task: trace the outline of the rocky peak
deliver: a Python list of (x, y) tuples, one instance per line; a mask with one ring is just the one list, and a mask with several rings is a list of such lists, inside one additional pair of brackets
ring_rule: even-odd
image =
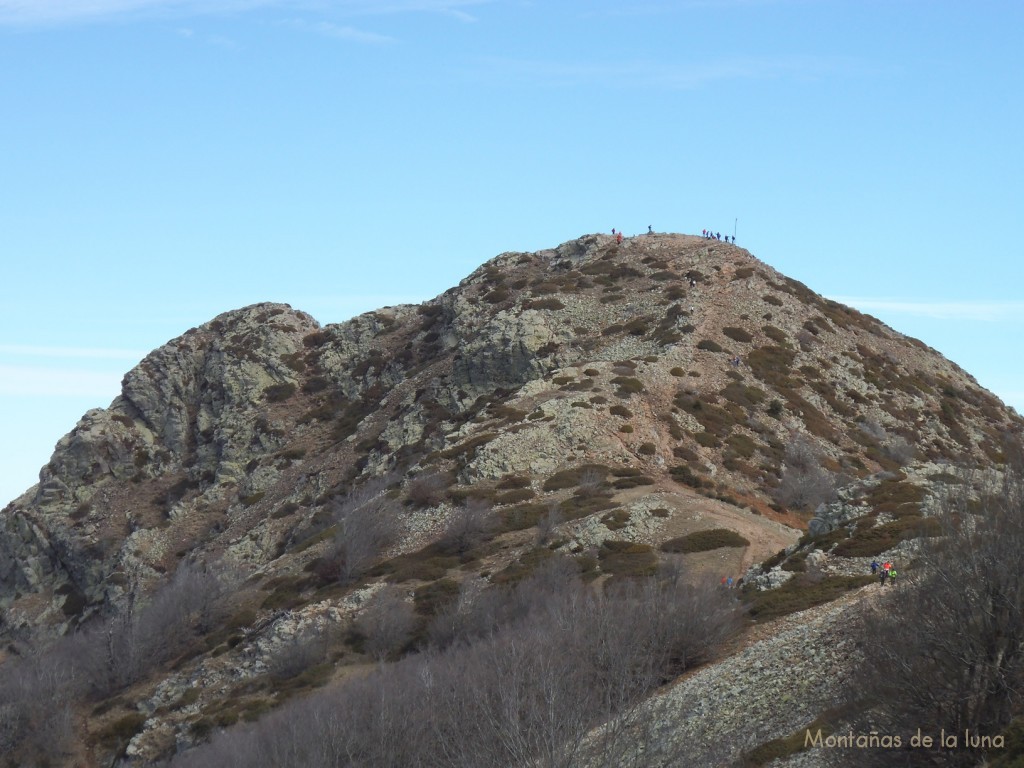
[[(447, 578), (490, 578), (513, 567), (532, 545), (526, 534), (553, 507), (564, 522), (555, 549), (580, 556), (619, 536), (648, 552), (673, 536), (714, 524), (742, 532), (750, 544), (725, 560), (694, 559), (698, 567), (742, 571), (797, 539), (814, 511), (779, 502), (790, 446), (799, 443), (828, 474), (874, 488), (880, 473), (918, 462), (1001, 463), (1004, 437), (1021, 432), (1021, 420), (954, 363), (869, 316), (821, 297), (733, 245), (687, 235), (655, 234), (616, 240), (595, 233), (538, 253), (504, 253), (481, 266), (454, 288), (418, 306), (388, 307), (327, 327), (283, 304), (261, 304), (225, 313), (154, 351), (125, 376), (121, 395), (106, 409), (89, 411), (59, 444), (36, 485), (0, 513), (0, 636), (69, 631), (130, 597), (143, 595), (184, 562), (221, 560), (267, 583), (297, 583), (311, 609), (334, 616), (331, 598), (320, 599), (316, 574), (335, 528), (335, 501), (384, 476), (388, 497), (401, 504), (402, 534), (382, 558), (400, 558), (436, 542), (455, 506), (469, 498), (487, 499), (501, 524), (488, 562)], [(849, 523), (850, 516), (831, 515), (822, 531)], [(253, 626), (270, 626), (269, 608)]]

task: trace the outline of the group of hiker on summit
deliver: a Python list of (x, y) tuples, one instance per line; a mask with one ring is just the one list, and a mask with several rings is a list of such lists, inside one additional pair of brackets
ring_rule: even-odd
[[(701, 235), (706, 239), (712, 239), (723, 240), (723, 236), (719, 233), (704, 228)], [(617, 244), (621, 244), (624, 238), (623, 231), (612, 228), (611, 233), (615, 238)], [(648, 230), (646, 234), (651, 235), (655, 234), (653, 230), (652, 225), (648, 225)], [(724, 238), (725, 243), (730, 243), (730, 236), (726, 235)], [(731, 243), (735, 245), (736, 239), (734, 234), (731, 238)]]
[[(612, 227), (611, 233), (616, 239), (616, 244), (621, 244), (624, 238), (623, 232)], [(653, 230), (652, 225), (648, 225), (648, 230), (646, 234), (651, 235), (655, 234)]]
[(897, 577), (897, 572), (890, 561), (879, 564), (875, 559), (870, 564), (872, 575), (879, 575), (881, 587), (885, 585), (887, 581), (895, 585)]
[[(718, 232), (714, 232), (705, 228), (702, 232), (702, 236), (706, 239), (712, 239), (723, 240), (723, 235)], [(725, 243), (730, 243), (730, 236), (726, 235), (724, 238)], [(735, 235), (731, 237), (731, 243), (735, 245)]]

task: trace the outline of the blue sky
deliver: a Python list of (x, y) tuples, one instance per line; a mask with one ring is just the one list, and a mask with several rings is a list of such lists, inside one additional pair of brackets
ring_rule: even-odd
[(87, 408), (108, 406), (123, 374), (150, 350), (223, 311), (266, 299), (287, 302), (327, 324), (382, 305), (429, 299), (502, 250), (540, 250), (593, 231), (732, 231), (754, 255), (830, 297), (846, 301), (940, 350), (1020, 411), (1024, 411), (1022, 251), (1024, 82), (1024, 2), (919, 0), (680, 0), (676, 2), (449, 0), (0, 0), (0, 259), (0, 505), (31, 485), (59, 439)]

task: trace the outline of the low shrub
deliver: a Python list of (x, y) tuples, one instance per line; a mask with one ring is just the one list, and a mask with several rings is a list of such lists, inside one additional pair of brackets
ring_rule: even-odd
[(641, 475), (617, 478), (612, 484), (614, 488), (619, 490), (642, 486), (653, 485), (655, 482), (651, 477)]
[(537, 525), (549, 509), (549, 505), (538, 503), (523, 504), (498, 512), (498, 532), (504, 532), (528, 529)]
[(705, 339), (697, 343), (697, 349), (716, 353), (724, 351), (721, 346), (712, 340)]
[(722, 331), (724, 335), (733, 340), (744, 343), (748, 343), (753, 340), (753, 336), (749, 332), (742, 328), (736, 327), (724, 327)]
[(520, 488), (511, 490), (495, 496), (494, 503), (500, 505), (516, 504), (533, 498), (535, 495), (531, 488)]
[(644, 391), (644, 385), (640, 380), (632, 377), (622, 376), (617, 376), (610, 381), (618, 387), (616, 394), (621, 397), (629, 397), (630, 395)]
[(707, 551), (727, 547), (745, 547), (750, 545), (749, 541), (733, 530), (718, 528), (699, 531), (671, 539), (661, 545), (661, 551), (675, 553), (691, 553)]
[(653, 575), (657, 571), (658, 559), (656, 554), (651, 547), (645, 544), (624, 541), (606, 540), (601, 546), (598, 552), (598, 560), (602, 571), (618, 577), (641, 577)]
[(839, 542), (834, 551), (836, 555), (846, 557), (863, 557), (876, 556), (898, 545), (901, 541), (913, 538), (936, 536), (941, 535), (940, 523), (934, 518), (923, 518), (915, 515), (904, 517), (894, 521), (862, 530), (858, 527), (849, 538)]
[(123, 716), (111, 722), (98, 733), (99, 742), (105, 746), (111, 748), (127, 742), (140, 731), (147, 719), (146, 715), (140, 712), (135, 712)]
[(516, 560), (489, 578), (493, 584), (506, 586), (516, 584), (529, 577), (535, 573), (538, 567), (557, 556), (547, 547), (541, 547), (526, 552)]
[(458, 596), (460, 589), (458, 583), (451, 579), (444, 578), (418, 588), (413, 593), (414, 604), (416, 613), (422, 616), (433, 616), (452, 603)]
[(630, 519), (630, 514), (628, 510), (622, 509), (618, 509), (601, 516), (601, 522), (610, 530), (618, 530), (627, 526)]
[(683, 464), (673, 467), (670, 471), (671, 477), (676, 481), (688, 486), (695, 488), (701, 488), (710, 485), (709, 482), (695, 475), (688, 465)]
[(560, 503), (558, 509), (564, 520), (578, 519), (610, 508), (616, 505), (611, 500), (610, 496), (602, 494), (585, 496), (572, 496)]
[(875, 578), (870, 575), (860, 576), (831, 576), (821, 579), (809, 574), (798, 574), (776, 589), (763, 591), (753, 590), (748, 594), (750, 615), (759, 620), (766, 620), (814, 607), (833, 600), (845, 593), (874, 582)]

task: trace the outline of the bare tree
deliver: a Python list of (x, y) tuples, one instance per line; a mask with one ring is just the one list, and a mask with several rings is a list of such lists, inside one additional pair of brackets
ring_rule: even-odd
[(583, 495), (591, 495), (597, 493), (605, 479), (606, 472), (596, 467), (587, 467), (579, 474), (578, 486), (579, 492)]
[[(217, 736), (212, 745), (174, 759), (174, 766), (198, 768), (219, 764), (204, 756), (215, 752), (229, 768), (240, 764), (231, 754), (245, 755), (247, 768), (282, 765), (436, 768), (604, 768), (649, 765), (640, 760), (658, 734), (650, 721), (658, 706), (644, 704), (654, 687), (713, 652), (735, 619), (735, 607), (722, 590), (647, 582), (604, 593), (582, 583), (566, 562), (556, 561), (514, 588), (490, 589), (465, 597), (464, 614), (479, 608), (483, 630), (467, 633), (443, 650), (410, 657), (293, 704), (260, 722), (259, 728)], [(684, 764), (662, 755), (655, 766)]]
[(469, 498), (466, 503), (452, 514), (445, 532), (440, 541), (442, 547), (456, 554), (464, 554), (484, 540), (493, 528), (493, 512), (491, 504), (487, 501), (475, 498)]
[(893, 729), (942, 728), (961, 737), (958, 749), (916, 750), (908, 756), (906, 765), (976, 765), (979, 753), (964, 746), (963, 733), (996, 735), (1024, 704), (1024, 572), (1018, 566), (1024, 545), (1024, 475), (1009, 471), (997, 492), (972, 500), (967, 482), (941, 500), (943, 536), (922, 540), (918, 569), (900, 576), (902, 583), (864, 611), (861, 630), (866, 658), (860, 681), (863, 696), (873, 704), (867, 717)]
[(913, 460), (917, 454), (917, 451), (913, 444), (901, 435), (897, 435), (883, 443), (883, 450), (888, 456), (902, 466), (905, 466)]
[(394, 542), (399, 532), (398, 514), (395, 502), (386, 496), (387, 478), (382, 478), (371, 482), (362, 488), (333, 503), (332, 515), (336, 532), (330, 549), (324, 559), (342, 584), (351, 583), (373, 565), (383, 550)]
[(879, 424), (877, 420), (871, 419), (866, 419), (858, 423), (859, 429), (866, 435), (881, 444), (888, 436), (886, 430)]
[(780, 482), (774, 493), (775, 500), (786, 506), (807, 510), (813, 510), (820, 504), (830, 501), (835, 497), (836, 485), (834, 476), (821, 466), (820, 453), (810, 440), (803, 436), (799, 436), (787, 445)]
[(391, 586), (378, 592), (356, 620), (356, 628), (364, 638), (363, 647), (366, 653), (378, 661), (382, 661), (402, 650), (409, 641), (416, 626), (417, 620), (410, 604), (397, 586)]
[(452, 485), (453, 479), (450, 473), (426, 472), (419, 474), (409, 481), (407, 488), (408, 498), (413, 505), (420, 508), (438, 505), (443, 499), (447, 488)]
[(556, 529), (563, 521), (563, 516), (557, 502), (552, 502), (549, 506), (547, 512), (538, 520), (536, 539), (538, 545), (546, 545), (550, 540)]

